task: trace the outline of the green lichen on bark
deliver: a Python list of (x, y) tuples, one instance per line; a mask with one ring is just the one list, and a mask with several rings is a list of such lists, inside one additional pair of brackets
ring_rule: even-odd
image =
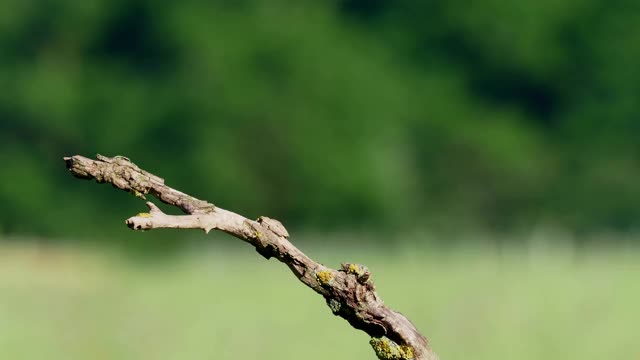
[(341, 309), (342, 305), (339, 300), (333, 299), (329, 299), (327, 302), (328, 305), (334, 314), (339, 314)]
[(400, 345), (386, 337), (380, 338), (373, 338), (370, 340), (370, 344), (374, 350), (379, 360), (407, 360), (414, 359), (414, 351), (412, 347), (404, 345)]

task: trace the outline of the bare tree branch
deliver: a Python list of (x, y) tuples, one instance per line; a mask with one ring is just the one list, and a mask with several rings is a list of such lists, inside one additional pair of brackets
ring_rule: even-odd
[(327, 267), (312, 260), (288, 240), (289, 234), (279, 221), (262, 216), (255, 221), (178, 191), (164, 184), (163, 179), (141, 169), (125, 157), (119, 156), (111, 158), (99, 155), (96, 160), (80, 156), (65, 157), (66, 166), (76, 178), (94, 179), (100, 183), (105, 182), (142, 198), (149, 193), (163, 202), (180, 208), (186, 215), (175, 216), (165, 214), (153, 203), (147, 202), (149, 213), (141, 213), (126, 220), (126, 224), (131, 228), (137, 230), (164, 228), (201, 229), (208, 233), (212, 229), (223, 231), (254, 246), (261, 255), (268, 259), (272, 257), (287, 265), (300, 281), (324, 297), (332, 312), (348, 321), (354, 328), (364, 331), (372, 337), (370, 343), (379, 359), (399, 359), (438, 360), (437, 356), (431, 349), (427, 340), (405, 316), (388, 308), (377, 294), (368, 269), (360, 264), (343, 263), (338, 270)]

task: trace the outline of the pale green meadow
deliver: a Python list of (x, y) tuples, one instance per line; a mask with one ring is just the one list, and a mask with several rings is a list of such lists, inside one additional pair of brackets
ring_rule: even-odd
[[(375, 359), (366, 334), (352, 329), (344, 320), (333, 316), (323, 299), (297, 281), (286, 267), (274, 260), (267, 261), (245, 244), (231, 247), (216, 243), (159, 261), (139, 261), (113, 251), (65, 246), (49, 247), (0, 242), (0, 359), (94, 360), (289, 359)], [(640, 252), (601, 249), (569, 250), (558, 248), (497, 250), (488, 248), (376, 250), (360, 251), (354, 247), (301, 246), (310, 256), (334, 268), (342, 261), (362, 262), (370, 268), (379, 293), (388, 305), (408, 316), (429, 339), (442, 360), (548, 359), (640, 359)]]

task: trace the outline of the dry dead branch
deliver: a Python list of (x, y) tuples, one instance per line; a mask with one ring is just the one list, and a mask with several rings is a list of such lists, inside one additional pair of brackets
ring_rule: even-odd
[(329, 268), (311, 259), (290, 242), (288, 232), (279, 221), (265, 217), (251, 220), (230, 211), (219, 208), (206, 201), (200, 200), (167, 186), (163, 179), (139, 168), (126, 157), (118, 156), (111, 158), (99, 155), (96, 160), (77, 155), (64, 158), (67, 167), (75, 177), (83, 179), (94, 179), (99, 183), (110, 183), (114, 186), (144, 199), (149, 194), (168, 204), (180, 208), (186, 215), (177, 216), (165, 214), (154, 203), (148, 202), (149, 212), (141, 213), (126, 220), (126, 224), (133, 230), (147, 230), (161, 228), (202, 229), (207, 233), (214, 229), (225, 232), (250, 244), (265, 258), (274, 258), (287, 265), (300, 281), (324, 297), (332, 313), (348, 321), (351, 326), (365, 332), (372, 337), (370, 343), (379, 359), (401, 359), (434, 360), (439, 359), (429, 346), (427, 340), (405, 316), (387, 307), (377, 293), (369, 271), (364, 265), (343, 262), (339, 270)]

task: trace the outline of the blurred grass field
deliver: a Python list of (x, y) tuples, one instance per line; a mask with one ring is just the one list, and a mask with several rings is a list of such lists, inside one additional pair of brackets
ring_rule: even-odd
[[(221, 246), (220, 242), (160, 261), (140, 261), (98, 248), (48, 247), (0, 242), (0, 359), (121, 359), (183, 359), (375, 359), (365, 334), (351, 329), (344, 320), (332, 316), (322, 298), (300, 284), (281, 263), (266, 261), (244, 244), (235, 247)], [(479, 248), (461, 250), (407, 249), (403, 251), (373, 250), (361, 253), (357, 248), (301, 247), (313, 257), (334, 268), (343, 260), (368, 264), (378, 289), (387, 304), (407, 315), (427, 335), (442, 359), (564, 359), (640, 359), (638, 340), (640, 317), (640, 252), (599, 249), (569, 251), (558, 248), (502, 250)]]

